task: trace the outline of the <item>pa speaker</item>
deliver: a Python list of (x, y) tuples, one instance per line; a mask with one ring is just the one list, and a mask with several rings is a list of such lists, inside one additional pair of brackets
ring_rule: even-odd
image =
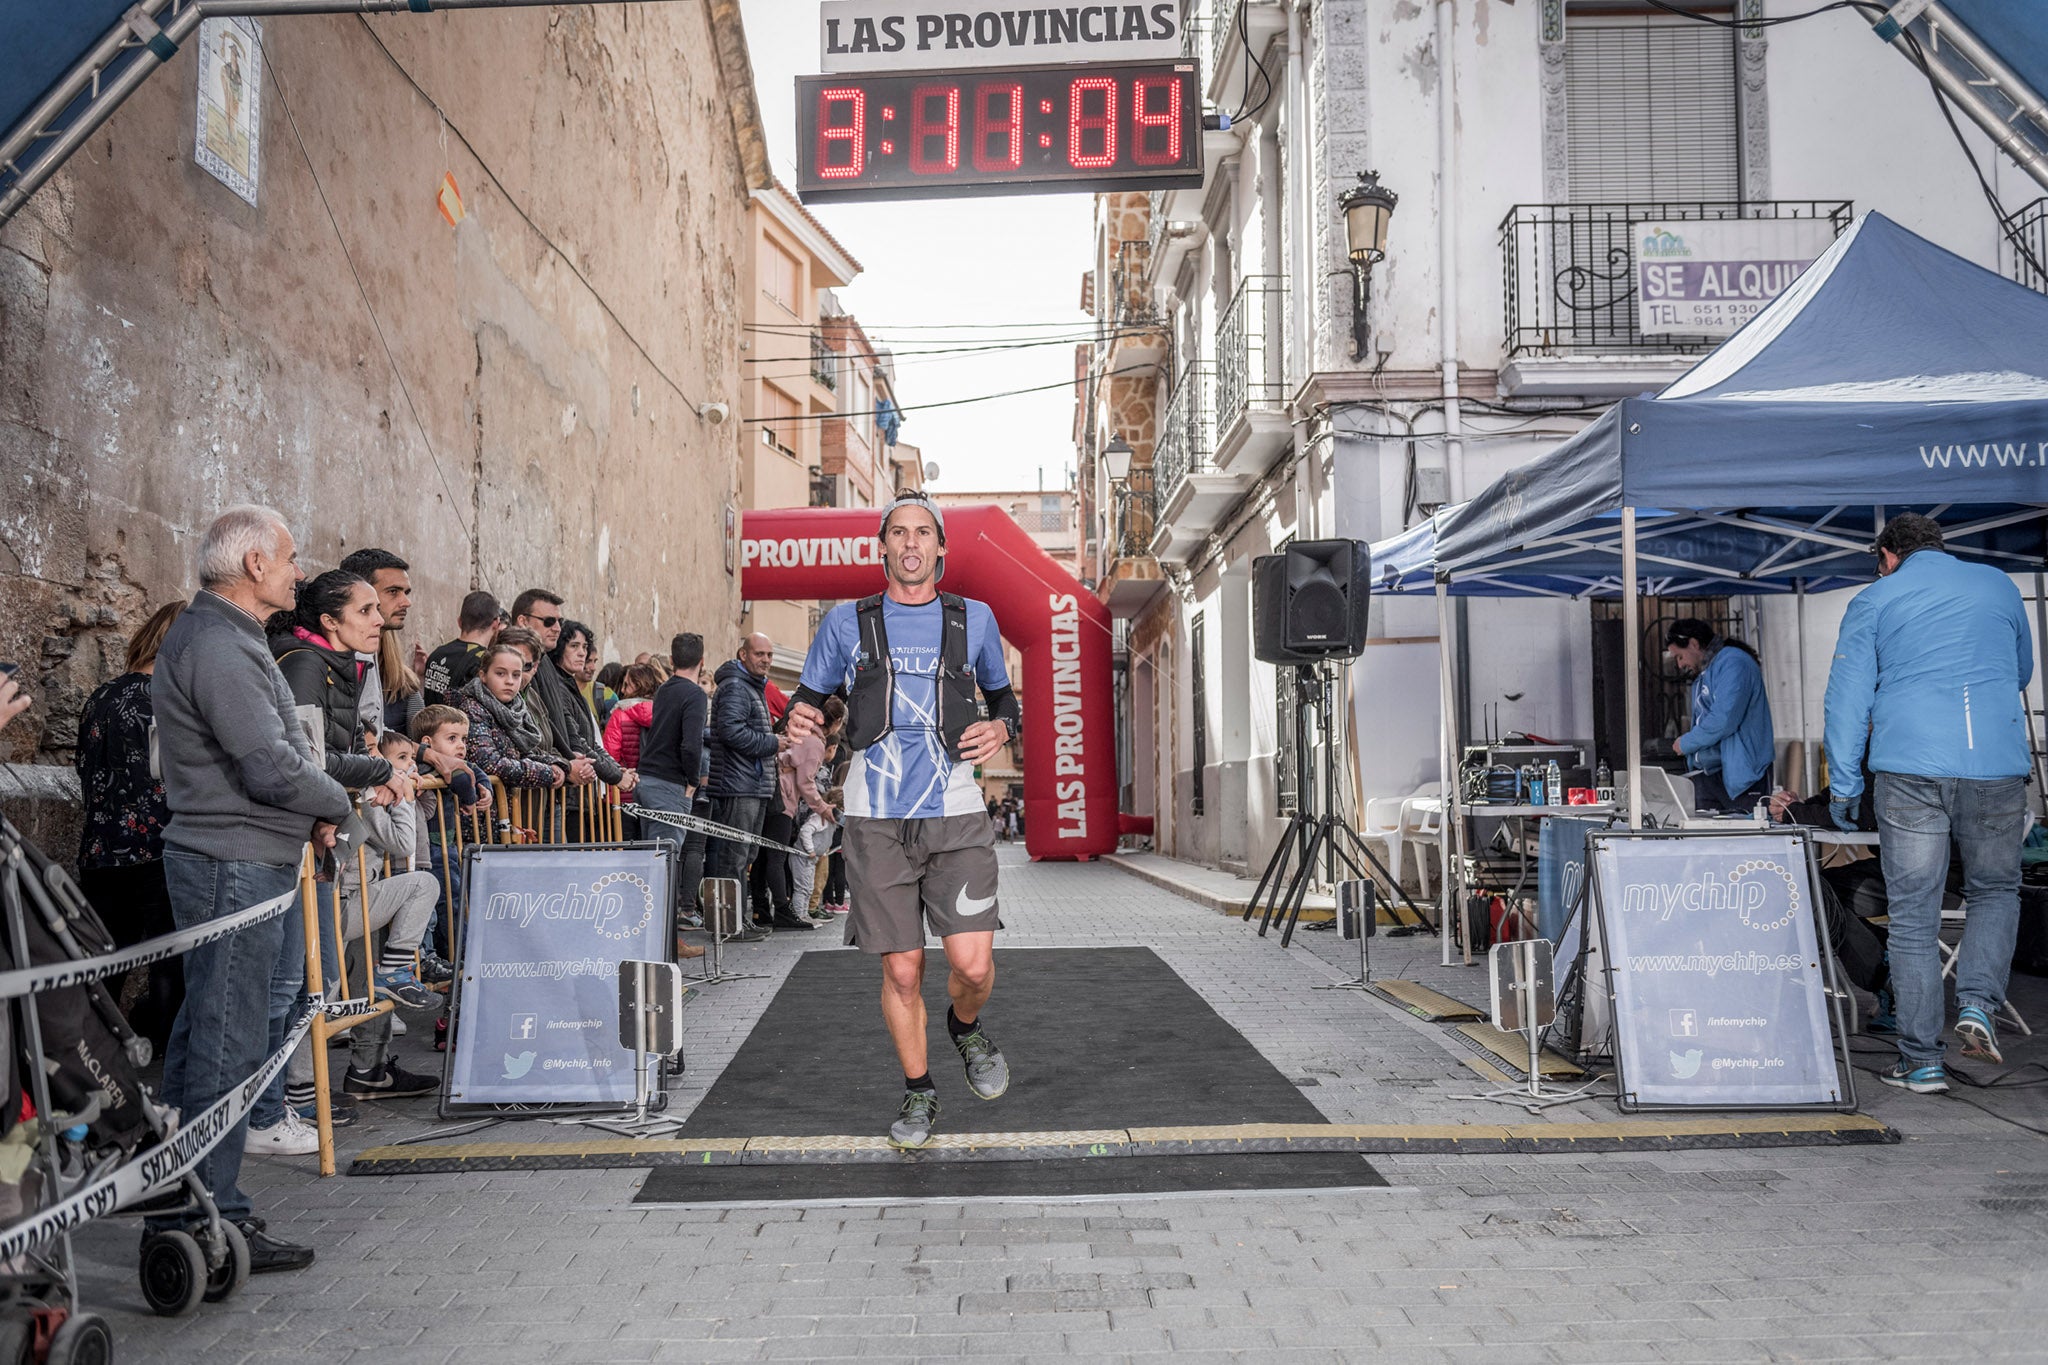
[(1365, 644), (1369, 601), (1370, 555), (1366, 542), (1347, 540), (1293, 542), (1282, 553), (1253, 560), (1254, 653), (1261, 661), (1278, 664), (1297, 664), (1357, 656)]

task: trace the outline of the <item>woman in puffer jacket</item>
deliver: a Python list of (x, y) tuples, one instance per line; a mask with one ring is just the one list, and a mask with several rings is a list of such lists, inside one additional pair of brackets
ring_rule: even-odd
[(366, 665), (359, 655), (375, 653), (381, 639), (383, 619), (375, 591), (367, 581), (352, 573), (335, 569), (300, 584), (294, 609), (273, 614), (265, 625), (275, 659), (297, 704), (315, 708), (321, 720), (325, 772), (351, 790), (376, 789), (390, 782), (393, 769), (358, 728), (361, 686)]

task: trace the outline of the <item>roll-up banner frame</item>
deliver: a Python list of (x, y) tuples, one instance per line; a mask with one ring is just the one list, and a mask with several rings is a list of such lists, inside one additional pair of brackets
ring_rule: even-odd
[(517, 1110), (612, 1112), (634, 1108), (634, 1056), (618, 1042), (618, 966), (624, 960), (675, 961), (675, 844), (656, 841), (616, 844), (472, 846), (464, 859), (468, 907), (459, 944), (440, 1112), (444, 1118)]
[(1602, 934), (1620, 1107), (1625, 1112), (1677, 1109), (1852, 1111), (1855, 1099), (1838, 969), (1819, 904), (1813, 843), (1806, 831), (1794, 827), (1746, 832), (1630, 830), (1594, 831), (1587, 836), (1592, 896)]

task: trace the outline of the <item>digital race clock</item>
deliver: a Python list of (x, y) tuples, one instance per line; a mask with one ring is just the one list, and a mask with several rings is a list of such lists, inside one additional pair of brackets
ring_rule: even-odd
[(865, 73), (797, 77), (798, 190), (805, 201), (1058, 191), (1194, 187), (1203, 179), (1197, 64), (1182, 60), (940, 72)]

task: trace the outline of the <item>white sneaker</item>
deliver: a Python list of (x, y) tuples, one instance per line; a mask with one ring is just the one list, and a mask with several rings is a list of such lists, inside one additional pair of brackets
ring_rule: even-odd
[(245, 1138), (244, 1151), (250, 1154), (302, 1155), (317, 1153), (319, 1149), (318, 1131), (288, 1106), (281, 1121), (267, 1128), (250, 1127)]
[(391, 1035), (395, 1037), (404, 1036), (409, 1032), (408, 1027), (404, 1019), (398, 1016), (395, 1011), (391, 1016)]

